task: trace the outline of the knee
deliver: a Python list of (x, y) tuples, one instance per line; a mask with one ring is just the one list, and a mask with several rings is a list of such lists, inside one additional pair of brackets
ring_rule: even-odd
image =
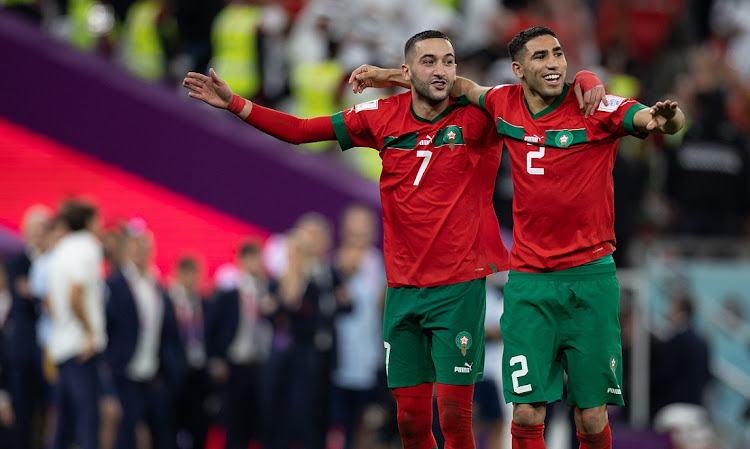
[(579, 433), (586, 434), (596, 434), (602, 431), (608, 422), (607, 405), (603, 405), (597, 407), (581, 409), (576, 407), (575, 412), (575, 418), (577, 430)]
[(546, 415), (546, 403), (523, 404), (517, 403), (513, 407), (513, 422), (522, 426), (529, 426), (543, 423)]

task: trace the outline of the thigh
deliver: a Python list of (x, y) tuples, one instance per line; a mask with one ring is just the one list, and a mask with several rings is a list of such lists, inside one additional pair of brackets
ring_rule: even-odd
[(485, 277), (470, 281), (427, 289), (427, 314), (423, 325), (432, 335), (432, 358), (436, 373), (436, 382), (452, 385), (471, 385), (483, 379), (484, 355), (484, 326), (486, 306), (486, 286)]
[(619, 296), (620, 290), (616, 275), (593, 277), (589, 280), (573, 281), (569, 283), (570, 289), (574, 292), (576, 307), (571, 308), (572, 326), (566, 330), (565, 350), (568, 378), (568, 404), (583, 408), (589, 408), (607, 404), (624, 405), (622, 393), (622, 357), (619, 315)]
[(559, 282), (546, 279), (534, 279), (527, 276), (514, 276), (512, 272), (504, 290), (504, 310), (500, 322), (504, 343), (502, 361), (503, 392), (506, 402), (521, 403), (554, 402), (562, 398), (563, 369), (558, 340), (558, 318), (561, 306), (570, 296), (570, 292)]
[(422, 289), (409, 287), (397, 288), (388, 287), (387, 291), (383, 322), (383, 332), (387, 381), (388, 387), (393, 388), (406, 387), (435, 381), (435, 372), (430, 353), (430, 337), (422, 330), (423, 311), (419, 310), (419, 303)]

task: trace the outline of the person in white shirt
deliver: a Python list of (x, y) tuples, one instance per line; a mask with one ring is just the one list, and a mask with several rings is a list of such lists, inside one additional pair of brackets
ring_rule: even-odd
[(97, 234), (99, 227), (98, 212), (94, 206), (76, 201), (71, 201), (62, 206), (59, 216), (70, 232), (57, 245), (50, 261), (48, 290), (51, 324), (46, 349), (51, 359), (58, 367), (57, 405), (58, 417), (54, 441), (54, 449), (66, 448), (72, 442), (76, 442), (81, 449), (95, 449), (99, 447), (99, 412), (100, 382), (97, 366), (97, 355), (103, 351), (107, 343), (103, 297), (102, 260), (102, 250)]

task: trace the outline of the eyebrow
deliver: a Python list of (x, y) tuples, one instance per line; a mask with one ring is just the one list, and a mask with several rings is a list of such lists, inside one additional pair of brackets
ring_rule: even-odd
[[(418, 59), (420, 60), (424, 58), (436, 58), (438, 57), (434, 54), (424, 54)], [(452, 53), (446, 53), (444, 56), (444, 58), (450, 57), (455, 58), (455, 55)]]
[[(538, 50), (531, 54), (531, 56), (532, 58), (538, 55), (546, 55), (548, 52), (548, 50)], [(555, 47), (550, 51), (555, 52), (562, 51), (562, 47), (560, 46), (556, 46), (558, 47)]]

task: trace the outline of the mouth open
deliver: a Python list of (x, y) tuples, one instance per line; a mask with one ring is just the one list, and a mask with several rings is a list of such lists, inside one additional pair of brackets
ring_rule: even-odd
[(560, 74), (548, 74), (543, 77), (544, 80), (549, 84), (554, 86), (558, 85), (562, 82), (562, 78)]
[(446, 88), (447, 84), (448, 83), (444, 80), (435, 80), (431, 82), (431, 85), (441, 90)]

